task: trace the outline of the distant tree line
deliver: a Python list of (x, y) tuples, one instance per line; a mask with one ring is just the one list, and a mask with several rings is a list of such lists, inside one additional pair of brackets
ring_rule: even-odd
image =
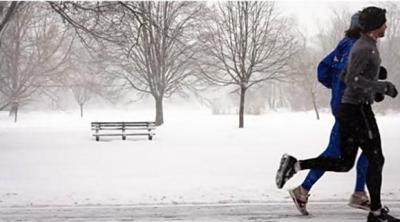
[[(77, 2), (0, 2), (0, 110), (7, 110), (16, 122), (19, 109), (34, 101), (49, 100), (56, 104), (63, 100), (66, 91), (70, 92), (80, 109), (80, 115), (84, 116), (84, 107), (95, 96), (116, 104), (124, 96), (135, 94), (138, 99), (153, 98), (156, 125), (164, 124), (164, 103), (166, 99), (176, 96), (188, 97), (193, 96), (202, 101), (216, 114), (234, 113), (239, 116), (238, 127), (244, 127), (244, 114), (261, 114), (267, 111), (283, 108), (297, 111), (314, 110), (319, 119), (319, 109), (329, 107), (329, 90), (323, 89), (316, 80), (316, 66), (323, 56), (333, 49), (344, 33), (350, 21), (351, 13), (345, 10), (335, 12), (330, 25), (321, 30), (319, 35), (312, 39), (306, 39), (290, 18), (283, 16), (272, 1), (187, 2), (183, 1)], [(400, 33), (397, 28), (400, 21), (400, 8), (397, 2), (384, 2), (390, 22), (387, 37), (381, 44), (384, 64), (389, 71), (389, 78), (399, 85), (400, 76), (391, 73), (399, 70), (398, 53)], [(390, 109), (400, 110), (400, 102), (394, 100), (379, 104), (378, 109), (382, 111)]]

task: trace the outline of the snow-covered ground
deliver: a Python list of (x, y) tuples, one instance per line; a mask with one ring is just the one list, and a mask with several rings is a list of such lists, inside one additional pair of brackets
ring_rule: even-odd
[[(366, 221), (368, 212), (347, 207), (343, 203), (311, 202), (308, 208), (312, 214), (308, 216), (304, 216), (300, 215), (291, 203), (261, 203), (253, 204), (249, 203), (241, 204), (210, 204), (184, 205), (126, 206), (117, 205), (109, 206), (87, 206), (43, 207), (28, 207), (8, 208), (0, 207), (0, 221), (9, 222), (64, 222), (68, 221), (75, 222), (106, 222), (147, 221), (152, 222), (156, 221), (207, 222), (300, 222), (355, 222)], [(400, 211), (400, 203), (390, 203), (391, 208), (395, 213)]]
[[(234, 115), (211, 115), (208, 110), (174, 109), (166, 109), (165, 114), (165, 124), (157, 129), (155, 139), (151, 142), (145, 137), (132, 137), (123, 142), (119, 137), (102, 139), (97, 143), (91, 135), (90, 121), (130, 121), (153, 120), (153, 111), (137, 110), (105, 110), (99, 111), (89, 110), (84, 118), (80, 118), (78, 112), (25, 112), (20, 114), (18, 123), (13, 123), (7, 112), (0, 112), (0, 207), (21, 206), (65, 206), (122, 205), (179, 204), (217, 204), (268, 203), (289, 201), (286, 189), (298, 185), (304, 178), (306, 172), (302, 172), (289, 182), (283, 190), (276, 190), (274, 179), (280, 156), (286, 152), (301, 158), (313, 157), (320, 154), (326, 147), (333, 120), (329, 113), (322, 114), (322, 119), (317, 121), (313, 112), (296, 113), (284, 112), (270, 113), (259, 116), (245, 116), (245, 129), (238, 129), (238, 117)], [(383, 145), (386, 161), (384, 170), (383, 199), (389, 202), (400, 201), (400, 150), (400, 114), (392, 114), (385, 116), (376, 116), (381, 129)], [(344, 174), (327, 173), (312, 190), (310, 201), (346, 201), (353, 191), (355, 180), (355, 170)]]

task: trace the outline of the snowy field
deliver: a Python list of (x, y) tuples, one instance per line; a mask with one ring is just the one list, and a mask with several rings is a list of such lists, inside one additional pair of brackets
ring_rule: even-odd
[[(55, 207), (148, 206), (156, 205), (165, 206), (188, 205), (272, 204), (277, 203), (290, 204), (286, 189), (298, 185), (305, 177), (306, 171), (295, 176), (283, 190), (276, 190), (274, 179), (280, 156), (286, 152), (301, 158), (313, 157), (320, 154), (326, 147), (333, 119), (328, 113), (322, 114), (321, 120), (317, 121), (313, 112), (295, 113), (284, 112), (270, 113), (259, 116), (245, 116), (245, 129), (238, 129), (237, 115), (211, 115), (208, 110), (174, 109), (165, 109), (165, 124), (157, 129), (155, 138), (151, 142), (145, 137), (130, 137), (124, 142), (118, 137), (103, 138), (97, 143), (91, 135), (90, 121), (134, 121), (153, 120), (153, 111), (117, 110), (88, 111), (82, 120), (77, 112), (24, 112), (19, 115), (19, 122), (15, 124), (6, 112), (0, 112), (0, 208), (5, 209), (12, 207)], [(383, 199), (389, 206), (397, 205), (392, 214), (400, 215), (398, 204), (400, 200), (400, 135), (400, 114), (376, 116), (381, 129), (384, 153), (386, 158), (384, 172)], [(355, 173), (353, 169), (350, 173), (327, 173), (312, 190), (310, 201), (345, 203), (354, 189)], [(358, 217), (364, 218), (366, 214), (359, 213)]]

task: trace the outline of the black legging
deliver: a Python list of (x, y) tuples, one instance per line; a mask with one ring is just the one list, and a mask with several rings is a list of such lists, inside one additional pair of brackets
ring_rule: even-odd
[(367, 185), (371, 200), (371, 210), (374, 211), (382, 208), (381, 201), (382, 170), (384, 163), (384, 158), (382, 153), (381, 140), (379, 131), (374, 114), (370, 105), (366, 104), (357, 104), (359, 105), (342, 103), (341, 105), (339, 114), (341, 151), (342, 154), (340, 158), (325, 157), (321, 156), (313, 159), (304, 160), (300, 161), (300, 165), (301, 169), (311, 169), (313, 168), (328, 171), (343, 172), (347, 172), (353, 167), (357, 155), (358, 147), (360, 147), (367, 157), (369, 162), (367, 174)]

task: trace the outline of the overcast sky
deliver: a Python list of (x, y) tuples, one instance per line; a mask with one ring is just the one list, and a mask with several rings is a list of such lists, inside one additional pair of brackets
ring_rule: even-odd
[[(277, 7), (281, 10), (283, 14), (294, 17), (298, 22), (300, 29), (306, 33), (308, 37), (312, 37), (314, 35), (318, 32), (318, 27), (322, 26), (330, 20), (333, 15), (332, 9), (342, 9), (347, 8), (350, 12), (354, 11), (355, 12), (365, 7), (373, 5), (370, 1), (337, 1), (297, 0), (281, 0), (277, 2)], [(350, 19), (349, 22), (350, 25)]]

